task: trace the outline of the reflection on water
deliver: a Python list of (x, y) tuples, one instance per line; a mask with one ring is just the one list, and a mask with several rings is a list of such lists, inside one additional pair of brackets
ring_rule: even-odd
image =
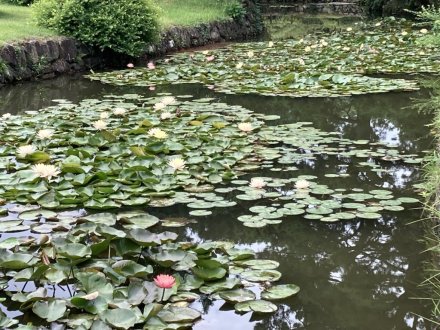
[[(419, 241), (423, 231), (418, 224), (409, 224), (421, 217), (421, 210), (414, 209), (396, 213), (385, 213), (380, 220), (357, 220), (329, 224), (292, 217), (277, 225), (254, 229), (244, 227), (235, 219), (247, 211), (252, 202), (244, 202), (236, 207), (213, 211), (213, 215), (179, 230), (182, 238), (197, 242), (209, 240), (230, 240), (238, 243), (241, 248), (250, 248), (259, 253), (258, 257), (278, 260), (282, 274), (282, 283), (296, 283), (302, 288), (297, 296), (281, 302), (279, 310), (273, 315), (262, 317), (250, 314), (240, 315), (234, 312), (232, 306), (204, 298), (193, 306), (206, 313), (195, 329), (353, 329), (425, 329), (424, 321), (414, 314), (429, 315), (429, 307), (423, 300), (411, 299), (425, 295), (416, 285), (422, 281), (423, 246)], [(37, 109), (51, 104), (50, 100), (64, 98), (76, 102), (85, 98), (98, 98), (108, 94), (142, 93), (148, 95), (164, 92), (171, 92), (176, 95), (190, 94), (199, 97), (213, 97), (222, 102), (241, 105), (258, 112), (281, 115), (281, 119), (273, 122), (275, 124), (305, 121), (322, 130), (339, 133), (342, 137), (358, 140), (367, 139), (374, 142), (385, 142), (405, 153), (423, 155), (422, 151), (430, 148), (431, 139), (426, 125), (433, 119), (428, 115), (423, 115), (408, 107), (412, 98), (425, 95), (425, 92), (413, 93), (397, 93), (339, 98), (314, 99), (310, 98), (299, 99), (217, 94), (198, 85), (178, 85), (158, 88), (154, 92), (138, 87), (114, 87), (79, 79), (61, 78), (56, 80), (0, 89), (0, 113)], [(357, 166), (348, 159), (339, 159), (334, 156), (320, 156), (294, 165), (299, 169), (295, 172), (272, 172), (268, 169), (254, 175), (286, 177), (308, 174), (318, 175), (317, 181), (332, 188), (361, 187), (367, 191), (381, 187), (392, 189), (396, 196), (415, 196), (412, 185), (419, 181), (419, 171), (417, 167), (399, 162), (379, 164), (385, 171), (373, 172)], [(151, 211), (157, 215), (188, 216), (186, 206)], [(336, 179), (324, 177), (324, 173), (346, 173), (351, 176)]]

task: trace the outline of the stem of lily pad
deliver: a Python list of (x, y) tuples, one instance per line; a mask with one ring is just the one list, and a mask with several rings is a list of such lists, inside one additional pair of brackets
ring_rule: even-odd
[(162, 296), (161, 301), (162, 302), (164, 298), (165, 290), (165, 288), (163, 288)]

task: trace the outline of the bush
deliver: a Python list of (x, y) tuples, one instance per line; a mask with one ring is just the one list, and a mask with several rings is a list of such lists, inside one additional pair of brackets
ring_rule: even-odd
[(235, 20), (239, 20), (243, 19), (246, 13), (246, 11), (242, 4), (238, 1), (234, 1), (232, 2), (227, 4), (225, 10), (225, 12), (227, 16), (232, 18)]
[(110, 49), (116, 52), (136, 56), (142, 53), (149, 42), (156, 40), (159, 34), (158, 11), (152, 0), (38, 0), (34, 5), (38, 25), (55, 30), (59, 34), (71, 36), (87, 45), (100, 47), (101, 50)]

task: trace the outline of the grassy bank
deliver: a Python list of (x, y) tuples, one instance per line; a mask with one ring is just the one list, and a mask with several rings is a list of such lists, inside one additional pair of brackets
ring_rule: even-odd
[[(158, 3), (161, 9), (160, 16), (160, 23), (165, 28), (175, 25), (194, 25), (219, 19), (226, 19), (225, 9), (232, 0), (225, 0), (221, 1), (217, 0), (159, 0)], [(54, 35), (54, 33), (46, 29), (38, 27), (33, 20), (31, 8), (23, 6), (16, 6), (3, 3), (0, 1), (0, 43), (23, 40), (37, 37), (44, 37)]]
[(422, 284), (429, 292), (428, 298), (432, 303), (432, 310), (431, 321), (437, 325), (440, 325), (440, 80), (424, 82), (425, 87), (431, 88), (431, 98), (423, 101), (417, 102), (416, 105), (420, 111), (427, 111), (434, 112), (435, 117), (432, 126), (432, 130), (435, 140), (435, 149), (426, 159), (424, 170), (425, 175), (424, 180), (425, 209), (427, 218), (425, 222), (425, 240), (427, 247), (427, 251), (431, 253), (431, 257), (425, 267), (426, 275), (426, 279)]
[(54, 33), (46, 29), (38, 27), (32, 19), (32, 13), (30, 7), (17, 6), (6, 4), (0, 2), (0, 44), (7, 42), (28, 39), (32, 37), (46, 37), (54, 34)]
[(184, 0), (186, 1), (178, 0), (162, 0), (157, 2), (162, 10), (160, 21), (165, 28), (174, 25), (193, 25), (204, 22), (227, 18), (225, 10), (228, 5), (233, 0)]

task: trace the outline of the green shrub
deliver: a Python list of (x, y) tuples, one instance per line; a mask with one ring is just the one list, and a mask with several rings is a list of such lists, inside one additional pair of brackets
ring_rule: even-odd
[(227, 4), (225, 10), (226, 15), (236, 20), (240, 20), (243, 19), (246, 13), (246, 11), (242, 4), (238, 1), (234, 1), (232, 2)]
[(110, 49), (116, 52), (136, 56), (142, 53), (149, 42), (156, 40), (159, 34), (159, 30), (157, 9), (152, 0), (38, 0), (34, 5), (37, 22), (40, 25), (54, 30), (60, 34), (71, 36), (87, 45), (99, 47), (103, 50)]

